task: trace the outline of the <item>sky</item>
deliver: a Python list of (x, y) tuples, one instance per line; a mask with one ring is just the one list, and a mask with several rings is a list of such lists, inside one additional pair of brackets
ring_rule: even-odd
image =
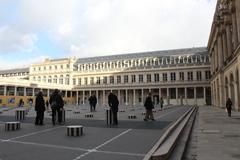
[(0, 0), (0, 70), (27, 67), (31, 64), (41, 62), (46, 58), (53, 59), (71, 57), (89, 57), (150, 51), (174, 49), (198, 47), (202, 47), (207, 46), (208, 39), (217, 0)]

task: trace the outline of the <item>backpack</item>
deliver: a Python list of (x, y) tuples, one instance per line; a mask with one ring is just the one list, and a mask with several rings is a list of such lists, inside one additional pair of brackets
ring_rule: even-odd
[(51, 104), (51, 109), (54, 110), (52, 109), (57, 109), (58, 106), (56, 101), (53, 101)]

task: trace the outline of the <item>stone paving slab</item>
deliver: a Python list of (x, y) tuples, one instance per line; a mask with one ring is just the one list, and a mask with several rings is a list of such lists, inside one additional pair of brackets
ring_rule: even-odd
[(240, 160), (240, 112), (233, 112), (232, 117), (228, 117), (224, 109), (215, 108), (211, 107), (199, 107), (198, 114), (195, 123), (193, 132), (191, 136), (191, 140), (186, 154), (184, 158), (186, 160), (220, 160), (218, 159), (225, 160)]

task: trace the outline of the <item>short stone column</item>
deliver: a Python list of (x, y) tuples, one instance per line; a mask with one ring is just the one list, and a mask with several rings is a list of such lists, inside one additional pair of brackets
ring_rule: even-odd
[(19, 130), (20, 128), (20, 122), (16, 122), (18, 121), (14, 122), (5, 122), (5, 131), (10, 131)]
[(15, 119), (18, 120), (24, 120), (25, 119), (26, 111), (25, 109), (19, 109), (15, 110)]
[(71, 126), (67, 126), (66, 128), (67, 136), (81, 136), (83, 133), (83, 126), (79, 125), (75, 125)]

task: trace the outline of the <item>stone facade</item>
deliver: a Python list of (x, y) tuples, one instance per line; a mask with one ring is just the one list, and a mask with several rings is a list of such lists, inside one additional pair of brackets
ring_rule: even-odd
[(103, 106), (107, 105), (107, 97), (110, 92), (115, 92), (119, 99), (121, 106), (142, 106), (148, 92), (151, 92), (156, 106), (159, 102), (160, 97), (163, 97), (165, 104), (179, 105), (184, 104), (194, 105), (195, 104), (200, 105), (211, 104), (211, 98), (210, 79), (211, 77), (209, 55), (206, 48), (191, 48), (187, 49), (183, 49), (160, 51), (138, 53), (86, 58), (81, 58), (47, 59), (41, 63), (31, 65), (29, 69), (28, 80), (23, 81), (20, 79), (14, 81), (19, 81), (15, 86), (11, 85), (15, 82), (8, 83), (6, 77), (2, 77), (0, 84), (0, 96), (8, 96), (12, 95), (23, 96), (32, 96), (41, 89), (47, 99), (54, 88), (62, 90), (64, 98), (70, 103), (79, 105), (87, 103), (88, 97), (94, 93), (98, 99), (98, 104)]
[(226, 100), (229, 96), (233, 102), (233, 106), (235, 110), (240, 110), (240, 86), (239, 82), (240, 78), (240, 0), (218, 0), (214, 16), (207, 48), (209, 52), (211, 64), (211, 70), (212, 74), (211, 85), (213, 97), (212, 101), (214, 106), (221, 107), (225, 107)]

